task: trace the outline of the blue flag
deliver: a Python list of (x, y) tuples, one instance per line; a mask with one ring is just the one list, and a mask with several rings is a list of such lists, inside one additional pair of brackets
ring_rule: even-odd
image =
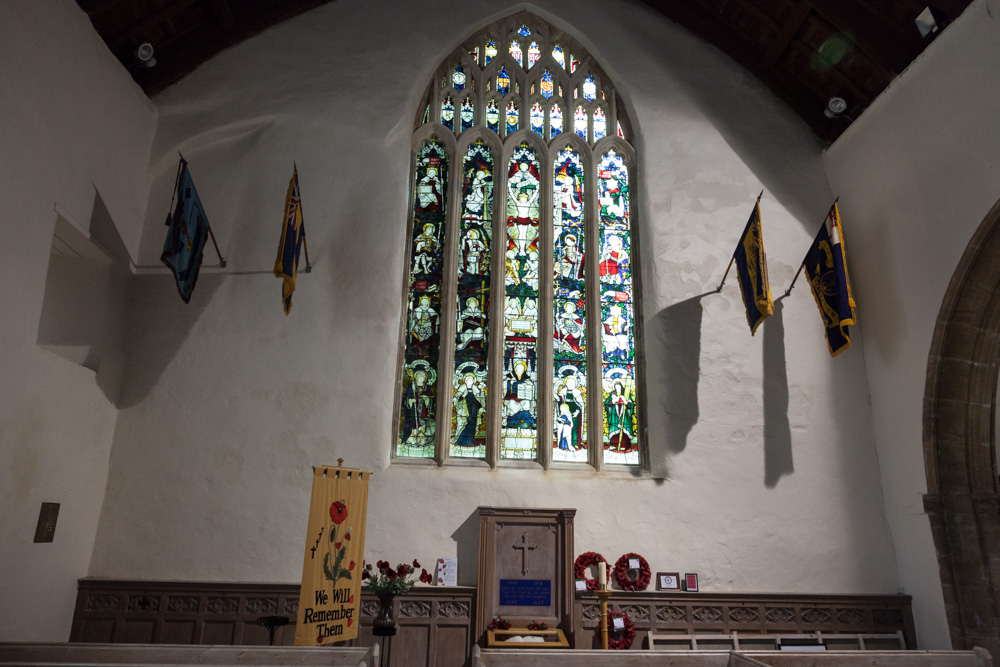
[(747, 319), (752, 335), (763, 320), (773, 314), (774, 306), (767, 273), (766, 257), (763, 244), (762, 229), (758, 198), (734, 255), (741, 293), (745, 306)]
[(304, 228), (300, 198), (299, 187), (296, 168), (287, 190), (281, 237), (274, 269), (274, 276), (283, 278), (282, 293), (282, 298), (285, 314), (289, 314), (292, 296), (295, 288), (300, 251), (304, 234)]
[(837, 204), (833, 204), (823, 226), (817, 235), (804, 260), (804, 267), (823, 321), (831, 355), (836, 356), (850, 346), (848, 325), (855, 324), (855, 305), (848, 276), (843, 235)]
[(167, 222), (169, 229), (160, 259), (174, 274), (179, 292), (184, 302), (189, 302), (198, 277), (209, 229), (209, 223), (187, 167), (187, 162), (182, 158), (176, 191), (177, 203)]

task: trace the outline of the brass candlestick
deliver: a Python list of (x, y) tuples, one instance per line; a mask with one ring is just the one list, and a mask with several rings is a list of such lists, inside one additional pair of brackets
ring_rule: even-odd
[(600, 602), (601, 628), (601, 649), (608, 650), (609, 633), (608, 624), (607, 607), (608, 599), (612, 596), (612, 591), (605, 586), (595, 592)]

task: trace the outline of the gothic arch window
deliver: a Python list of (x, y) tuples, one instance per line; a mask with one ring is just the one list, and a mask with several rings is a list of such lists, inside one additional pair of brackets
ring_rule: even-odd
[(571, 467), (646, 466), (645, 437), (640, 426), (642, 375), (638, 336), (636, 240), (633, 221), (635, 166), (632, 131), (621, 100), (604, 71), (574, 39), (525, 11), (487, 26), (450, 55), (437, 70), (419, 108), (413, 137), (412, 180), (399, 390), (393, 460), (447, 464)]

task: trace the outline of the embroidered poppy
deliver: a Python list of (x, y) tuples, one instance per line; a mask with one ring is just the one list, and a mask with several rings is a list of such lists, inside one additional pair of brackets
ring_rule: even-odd
[(342, 501), (336, 501), (331, 504), (330, 511), (331, 521), (337, 525), (341, 524), (347, 517), (347, 507)]

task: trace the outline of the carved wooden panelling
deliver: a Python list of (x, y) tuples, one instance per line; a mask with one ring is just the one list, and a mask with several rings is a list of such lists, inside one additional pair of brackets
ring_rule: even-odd
[[(638, 639), (633, 644), (633, 649), (645, 649), (645, 632), (685, 634), (739, 632), (741, 637), (753, 634), (788, 633), (888, 633), (902, 631), (907, 648), (916, 648), (910, 597), (901, 595), (875, 596), (849, 596), (730, 594), (653, 591), (635, 592), (615, 591), (609, 602), (609, 610), (627, 613), (634, 624)], [(575, 597), (577, 625), (574, 630), (576, 648), (592, 648), (595, 632), (599, 626), (600, 615), (595, 594), (579, 592)]]
[[(299, 584), (251, 584), (84, 580), (80, 582), (70, 641), (112, 643), (267, 645), (268, 631), (256, 623), (258, 616), (287, 615), (291, 623), (276, 629), (275, 644), (288, 646), (293, 643), (299, 594)], [(394, 613), (399, 631), (395, 637), (385, 638), (382, 664), (392, 667), (463, 667), (471, 650), (475, 590), (467, 587), (422, 587), (394, 600)], [(359, 620), (359, 637), (347, 645), (370, 645), (377, 640), (371, 636), (372, 619), (380, 610), (380, 601), (363, 592)]]

